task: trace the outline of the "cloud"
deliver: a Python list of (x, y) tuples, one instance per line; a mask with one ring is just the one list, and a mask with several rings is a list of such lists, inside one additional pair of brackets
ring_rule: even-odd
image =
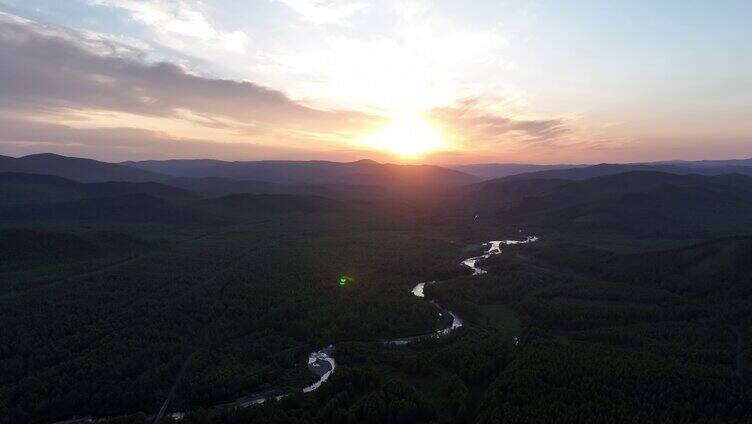
[[(509, 65), (507, 58), (508, 41), (498, 25), (464, 26), (434, 2), (424, 1), (374, 0), (359, 0), (356, 4), (362, 4), (358, 12), (338, 20), (346, 25), (315, 25), (308, 21), (292, 25), (283, 32), (290, 38), (281, 37), (270, 42), (255, 59), (253, 68), (262, 79), (276, 86), (284, 86), (299, 98), (313, 99), (321, 104), (411, 112), (448, 104), (486, 89), (488, 81), (503, 79), (504, 71)], [(276, 0), (319, 9), (329, 10), (337, 5), (352, 4), (343, 2), (323, 2), (312, 0)]]
[[(326, 139), (332, 142), (377, 123), (380, 119), (357, 112), (344, 110), (320, 110), (297, 103), (280, 92), (249, 82), (205, 78), (191, 74), (179, 66), (168, 63), (148, 63), (143, 60), (144, 53), (111, 40), (94, 37), (71, 30), (49, 27), (6, 15), (0, 15), (0, 111), (7, 117), (20, 117), (57, 122), (85, 119), (90, 111), (108, 111), (119, 116), (127, 116), (135, 126), (139, 116), (186, 122), (221, 129), (237, 136), (269, 142), (314, 143), (327, 147)], [(7, 130), (0, 128), (1, 139)]]
[(182, 50), (197, 42), (205, 46), (219, 48), (236, 53), (245, 53), (248, 40), (247, 34), (242, 31), (224, 31), (216, 28), (207, 18), (201, 9), (201, 3), (188, 0), (87, 0), (90, 4), (121, 9), (129, 13), (131, 18), (152, 28), (166, 37), (163, 41), (170, 47)]
[(275, 0), (284, 4), (298, 14), (305, 20), (317, 24), (333, 24), (348, 25), (347, 20), (355, 14), (369, 6), (366, 2), (362, 1), (344, 0)]
[(479, 99), (466, 99), (453, 106), (433, 109), (428, 116), (437, 124), (444, 127), (447, 133), (456, 135), (460, 143), (470, 147), (498, 147), (502, 145), (508, 145), (529, 146), (562, 142), (572, 131), (563, 119), (529, 119), (512, 117), (493, 112), (483, 107)]
[[(74, 128), (66, 125), (22, 119), (12, 119), (0, 118), (0, 144), (3, 154), (17, 156), (43, 152), (54, 152), (66, 155), (88, 157), (111, 161), (120, 161), (124, 159), (187, 158), (221, 158), (230, 160), (247, 159), (272, 159), (282, 157), (293, 159), (307, 159), (314, 153), (309, 149), (291, 146), (269, 146), (249, 142), (231, 143), (219, 143), (215, 141), (195, 138), (179, 138), (163, 132), (137, 128)], [(348, 159), (345, 155), (339, 159)], [(335, 152), (333, 158), (337, 157)]]
[[(293, 100), (281, 92), (252, 82), (203, 77), (173, 63), (149, 61), (149, 51), (141, 46), (99, 34), (45, 25), (0, 13), (0, 131), (0, 143), (19, 152), (56, 148), (61, 154), (88, 149), (102, 157), (155, 157), (198, 156), (252, 158), (314, 157), (341, 158), (344, 151), (353, 159), (356, 140), (386, 124), (387, 117), (350, 109), (321, 109)], [(489, 150), (501, 146), (531, 146), (561, 143), (570, 133), (567, 122), (560, 119), (527, 119), (495, 111), (475, 98), (443, 107), (428, 107), (426, 116), (448, 135), (455, 151)]]

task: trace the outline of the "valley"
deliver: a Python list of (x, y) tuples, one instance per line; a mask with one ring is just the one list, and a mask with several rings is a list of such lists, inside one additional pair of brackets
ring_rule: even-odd
[[(0, 399), (6, 422), (52, 423), (77, 417), (98, 417), (97, 422), (148, 423), (163, 409), (162, 422), (215, 423), (278, 422), (496, 422), (501, 418), (522, 423), (564, 417), (572, 421), (622, 412), (638, 419), (683, 422), (702, 419), (744, 422), (749, 401), (747, 367), (750, 300), (748, 224), (752, 185), (745, 176), (705, 176), (632, 171), (582, 180), (502, 179), (404, 196), (426, 180), (361, 192), (360, 199), (294, 193), (209, 195), (160, 182), (89, 183), (29, 174), (0, 174), (1, 191), (25, 194), (0, 207), (0, 246), (6, 258), (0, 270), (0, 317), (4, 324)], [(596, 211), (604, 217), (596, 227), (575, 217)], [(708, 202), (707, 197), (718, 195), (727, 200)], [(680, 209), (660, 206), (679, 201)]]

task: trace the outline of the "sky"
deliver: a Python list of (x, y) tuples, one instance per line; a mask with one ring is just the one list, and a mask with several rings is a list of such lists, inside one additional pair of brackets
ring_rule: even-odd
[(113, 161), (178, 158), (213, 158), (229, 160), (316, 159), (347, 161), (367, 158), (380, 161), (449, 164), (486, 163), (584, 163), (743, 158), (752, 156), (752, 1), (677, 1), (360, 0), (0, 0), (0, 154), (12, 156), (48, 152)]

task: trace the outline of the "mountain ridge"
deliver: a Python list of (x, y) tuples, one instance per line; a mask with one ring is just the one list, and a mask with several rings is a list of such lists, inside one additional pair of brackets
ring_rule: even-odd
[(182, 200), (198, 197), (193, 191), (157, 182), (138, 182), (116, 181), (84, 183), (53, 175), (20, 173), (16, 172), (0, 172), (0, 206), (7, 206), (27, 204), (52, 203), (80, 200), (87, 198), (104, 197), (141, 193), (167, 199)]
[(95, 182), (118, 181), (136, 182), (157, 181), (164, 180), (165, 176), (148, 171), (133, 168), (118, 164), (94, 160), (85, 158), (71, 157), (49, 153), (41, 153), (14, 158), (4, 155), (0, 160), (0, 172), (21, 172), (25, 173), (53, 175), (82, 182)]
[(259, 161), (224, 161), (209, 159), (178, 160), (123, 162), (123, 165), (180, 178), (227, 178), (243, 180), (250, 180), (288, 184), (327, 184), (340, 183), (368, 185), (405, 186), (458, 186), (479, 182), (480, 178), (455, 170), (433, 165), (423, 165), (380, 163), (366, 159), (350, 162), (340, 162), (316, 160), (304, 161), (271, 160)]

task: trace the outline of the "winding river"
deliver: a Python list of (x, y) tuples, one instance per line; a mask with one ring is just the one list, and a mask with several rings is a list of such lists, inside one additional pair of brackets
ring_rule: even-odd
[[(309, 393), (319, 388), (334, 372), (336, 368), (336, 362), (332, 355), (335, 349), (334, 345), (330, 345), (319, 350), (310, 353), (308, 359), (308, 368), (319, 379), (302, 389), (304, 393)], [(432, 299), (428, 301), (436, 308), (440, 316), (447, 314), (453, 318), (451, 324), (445, 328), (429, 333), (402, 338), (383, 340), (381, 342), (388, 345), (405, 345), (422, 339), (442, 337), (463, 326), (463, 321), (457, 314), (444, 308)], [(476, 265), (480, 261), (501, 253), (501, 245), (508, 245), (530, 243), (538, 240), (537, 236), (530, 236), (523, 240), (505, 240), (489, 241), (483, 245), (489, 247), (484, 254), (468, 258), (462, 261), (461, 265), (470, 268), (475, 276), (484, 274), (487, 272)], [(273, 397), (278, 400), (284, 398), (289, 393), (278, 394), (254, 394), (242, 397), (232, 402), (216, 405), (221, 409), (229, 409), (242, 408), (262, 404)], [(443, 283), (438, 281), (420, 282), (412, 288), (412, 295), (425, 299), (424, 289), (428, 285)], [(100, 420), (92, 417), (61, 421), (54, 424), (92, 423)], [(169, 415), (176, 421), (180, 421), (185, 414), (180, 411)]]
[[(332, 356), (334, 349), (334, 345), (329, 345), (323, 349), (310, 353), (308, 361), (309, 370), (317, 376), (318, 380), (302, 390), (306, 393), (313, 391), (320, 387), (334, 372), (336, 368), (336, 362)], [(396, 339), (382, 340), (382, 343), (389, 345), (403, 345), (423, 339), (442, 337), (463, 326), (463, 321), (457, 314), (442, 307), (432, 299), (428, 301), (438, 309), (440, 315), (448, 314), (453, 318), (450, 325), (434, 332)], [(523, 240), (500, 240), (486, 242), (483, 246), (491, 246), (482, 255), (471, 257), (462, 261), (461, 265), (470, 268), (475, 276), (487, 273), (477, 265), (478, 262), (501, 253), (501, 245), (509, 245), (531, 243), (539, 239), (535, 236), (530, 236)], [(438, 280), (420, 283), (413, 287), (412, 294), (417, 297), (425, 298), (424, 290), (427, 285), (438, 284)], [(247, 397), (245, 402), (236, 401), (229, 405), (234, 405), (241, 407), (264, 403), (266, 398), (256, 395), (251, 403)], [(286, 394), (276, 396), (277, 400), (287, 395)]]

